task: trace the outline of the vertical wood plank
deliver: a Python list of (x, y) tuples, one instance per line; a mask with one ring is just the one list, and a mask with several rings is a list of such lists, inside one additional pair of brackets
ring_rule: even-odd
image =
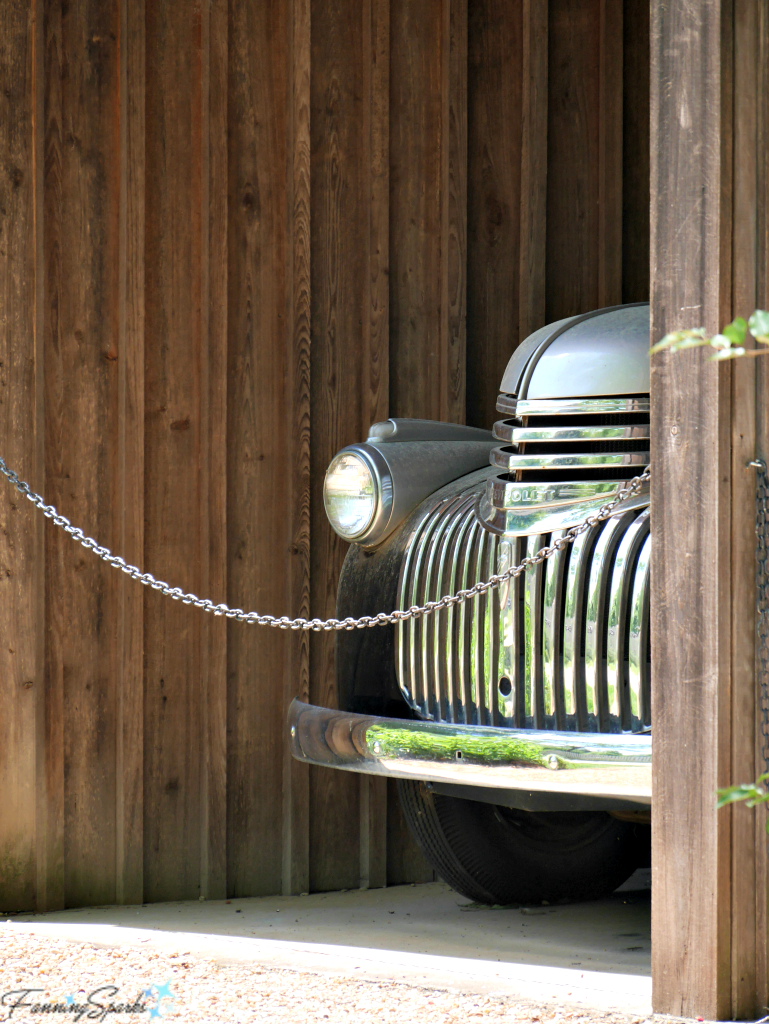
[(390, 171), (391, 290), (390, 401), (393, 415), (424, 417), (463, 422), (465, 414), (465, 305), (466, 252), (461, 247), (466, 234), (465, 157), (466, 150), (466, 81), (467, 17), (465, 0), (393, 0), (391, 7), (391, 96)]
[(524, 0), (522, 10), (522, 98), (520, 204), (521, 209), (518, 322), (518, 341), (522, 341), (531, 333), (545, 324), (547, 160), (548, 58), (548, 0)]
[[(58, 909), (63, 906), (63, 788), (61, 728), (62, 715), (55, 719), (58, 743), (49, 742), (51, 720), (48, 713), (49, 690), (45, 667), (46, 621), (45, 586), (45, 541), (44, 524), (37, 525), (36, 613), (39, 681), (35, 717), (37, 910)], [(43, 0), (36, 0), (31, 9), (34, 45), (33, 72), (31, 79), (34, 115), (33, 120), (34, 237), (35, 311), (35, 430), (37, 461), (37, 477), (45, 489), (45, 408), (44, 363), (46, 265), (43, 228), (45, 167), (45, 33)]]
[(546, 287), (546, 323), (598, 307), (597, 248), (597, 221), (598, 113), (600, 108), (598, 90), (598, 66), (600, 34), (598, 0), (550, 0), (548, 34), (547, 274)]
[[(61, 200), (62, 188), (61, 125), (62, 107), (59, 67), (61, 59), (61, 12), (56, 4), (47, 5), (43, 0), (40, 23), (44, 55), (41, 71), (43, 102), (42, 215), (40, 219), (44, 273), (42, 285), (44, 313), (41, 356), (43, 364), (43, 448), (46, 471), (48, 460), (48, 380), (51, 370), (46, 373), (48, 325), (46, 319), (50, 290), (60, 288), (60, 246), (50, 241), (61, 236)], [(40, 835), (45, 837), (44, 861), (45, 895), (43, 902), (48, 907), (63, 907), (65, 903), (65, 764), (64, 741), (65, 723), (63, 682), (61, 674), (51, 670), (50, 645), (50, 587), (46, 587), (44, 627), (45, 645), (45, 691), (39, 714), (39, 740), (43, 751), (37, 762), (46, 780), (45, 803), (39, 814)], [(50, 529), (44, 531), (46, 559)], [(46, 474), (46, 495), (51, 493)]]
[(649, 34), (650, 6), (647, 0), (624, 0), (623, 15), (623, 114), (622, 137), (622, 302), (648, 301), (649, 295), (649, 63)]
[(614, 0), (549, 0), (548, 54), (547, 261), (546, 322), (621, 301), (621, 255), (622, 17), (622, 5)]
[[(44, 229), (47, 271), (45, 305), (46, 488), (48, 500), (89, 533), (115, 548), (121, 537), (111, 509), (117, 488), (120, 441), (118, 417), (120, 376), (118, 271), (119, 253), (120, 124), (115, 99), (118, 94), (120, 21), (118, 3), (92, 4), (85, 0), (63, 6), (52, 1), (46, 5), (46, 135)], [(113, 644), (117, 626), (119, 595), (116, 576), (59, 530), (46, 530), (46, 559), (51, 568), (46, 594), (48, 627), (46, 673), (51, 701), (47, 709), (49, 728), (63, 733), (63, 765), (50, 768), (63, 792), (64, 893), (69, 906), (113, 902), (116, 890), (116, 740), (117, 712)]]
[[(193, 322), (193, 224), (199, 221), (199, 169), (193, 156), (192, 107), (196, 83), (193, 76), (192, 29), (189, 17), (175, 19), (172, 4), (154, 3), (147, 6), (146, 268), (145, 419), (145, 563), (158, 575), (187, 590), (197, 591), (200, 575), (196, 514), (200, 505), (195, 468), (201, 441), (199, 358), (200, 335)], [(199, 895), (200, 863), (200, 752), (197, 742), (200, 730), (198, 642), (199, 614), (151, 592), (145, 595), (145, 755), (144, 760), (145, 898), (150, 900), (191, 898)]]
[[(757, 49), (755, 57), (758, 69), (756, 77), (756, 134), (755, 143), (758, 156), (756, 163), (756, 305), (765, 310), (769, 304), (769, 162), (765, 157), (769, 143), (769, 2), (762, 0), (758, 5), (756, 35)], [(756, 861), (755, 911), (756, 917), (756, 991), (759, 1005), (763, 1007), (769, 1002), (769, 858), (767, 848), (766, 813), (755, 814), (754, 846)], [(764, 359), (759, 359), (756, 371), (756, 455), (765, 459), (769, 458), (769, 367)], [(766, 770), (762, 731), (759, 726), (755, 740), (756, 765), (761, 772)], [(760, 707), (760, 695), (756, 694), (756, 706)]]
[[(38, 90), (43, 86), (39, 58), (40, 8), (23, 0), (4, 0), (0, 5), (0, 208), (0, 308), (0, 441), (5, 461), (40, 490), (44, 483), (38, 420), (41, 329), (37, 296), (42, 280), (37, 228), (40, 220), (38, 173), (40, 167)], [(43, 633), (42, 601), (43, 571), (42, 523), (26, 500), (6, 486), (0, 496), (0, 699), (3, 710), (0, 720), (0, 906), (7, 912), (45, 906), (45, 836), (36, 831), (36, 803), (41, 803), (45, 823), (44, 737), (37, 732), (37, 708), (43, 701), (42, 637)], [(41, 862), (40, 881), (36, 862)]]
[[(111, 511), (118, 521), (120, 555), (130, 564), (143, 564), (144, 522), (144, 219), (145, 49), (143, 0), (120, 4), (120, 75), (119, 80), (120, 156), (118, 326), (119, 377), (118, 386), (118, 465)], [(116, 902), (131, 904), (143, 902), (143, 594), (135, 582), (122, 575), (116, 582), (118, 594), (117, 634), (112, 671), (117, 693), (116, 752)]]
[(475, 0), (470, 5), (469, 28), (468, 305), (467, 385), (468, 423), (488, 428), (496, 417), (496, 396), (504, 368), (517, 344), (545, 322), (548, 61), (548, 0), (528, 0), (515, 6)]
[[(219, 164), (212, 184), (209, 133), (211, 19), (209, 5), (201, 1), (191, 11), (169, 2), (147, 6), (147, 119), (145, 421), (145, 562), (184, 590), (210, 593), (215, 602), (224, 596), (224, 479), (222, 474), (225, 358), (222, 326), (210, 321), (211, 280), (207, 269), (211, 248), (221, 253), (222, 241), (209, 229), (209, 199), (223, 188), (220, 134), (215, 149)], [(224, 635), (221, 623), (203, 623), (199, 612), (150, 593), (145, 595), (145, 891), (149, 899), (172, 899), (224, 894), (223, 737)], [(221, 16), (214, 12), (215, 30), (221, 34)], [(221, 304), (222, 278), (218, 278), (217, 302)]]
[[(303, 472), (302, 453), (292, 448), (292, 437), (306, 436), (306, 400), (302, 396), (307, 366), (294, 356), (306, 342), (306, 328), (297, 330), (291, 281), (307, 240), (291, 238), (293, 205), (291, 120), (293, 109), (294, 68), (290, 56), (292, 7), (278, 1), (236, 0), (229, 5), (229, 197), (228, 376), (230, 391), (227, 418), (228, 556), (229, 604), (281, 614), (293, 612), (292, 601), (301, 600), (304, 539), (292, 491)], [(280, 892), (285, 878), (281, 846), (284, 770), (286, 672), (298, 663), (292, 659), (290, 634), (231, 623), (228, 632), (228, 836), (227, 859), (228, 892), (232, 897)], [(298, 533), (297, 554), (291, 554)]]
[[(311, 165), (310, 112), (310, 0), (293, 0), (290, 55), (293, 90), (291, 103), (290, 164), (292, 169), (291, 188), (288, 198), (289, 235), (293, 240), (292, 279), (289, 294), (291, 332), (288, 357), (293, 379), (293, 400), (287, 408), (292, 463), (291, 516), (291, 612), (307, 618), (310, 612), (310, 320), (311, 316), (310, 297), (310, 187)], [(282, 888), (285, 895), (309, 891), (309, 769), (292, 758), (284, 737)], [(295, 697), (309, 701), (309, 635), (302, 632), (290, 640), (290, 658), (285, 678), (284, 707)]]
[(598, 307), (616, 305), (622, 301), (622, 197), (623, 173), (622, 150), (623, 105), (623, 4), (617, 0), (600, 0), (599, 7), (598, 99), (599, 105), (598, 144)]
[(445, 267), (442, 278), (442, 307), (445, 311), (445, 340), (442, 346), (442, 379), (446, 381), (447, 392), (442, 398), (445, 412), (440, 414), (441, 419), (464, 422), (466, 418), (466, 301), (467, 279), (467, 181), (468, 147), (467, 132), (468, 100), (468, 0), (447, 0), (448, 33), (447, 52), (444, 56), (443, 107), (443, 184), (441, 245)]
[[(390, 17), (389, 0), (372, 0), (363, 28), (363, 38), (368, 54), (368, 118), (370, 177), (369, 242), (369, 292), (366, 301), (371, 326), (364, 332), (364, 370), (368, 368), (369, 419), (371, 423), (386, 418), (389, 410), (389, 158)], [(361, 825), (367, 836), (367, 842), (361, 841), (361, 877), (371, 889), (387, 885), (387, 809), (388, 793), (386, 780), (368, 776), (361, 784), (369, 787), (368, 820), (361, 818)]]
[[(312, 288), (311, 292), (313, 445), (311, 454), (312, 510), (311, 590), (313, 614), (324, 617), (334, 614), (338, 573), (348, 547), (332, 531), (323, 512), (322, 484), (326, 466), (340, 447), (364, 437), (371, 422), (387, 417), (388, 257), (387, 195), (388, 191), (388, 6), (385, 0), (339, 4), (316, 0), (312, 6), (312, 83), (311, 88), (312, 192), (317, 198), (312, 217)], [(310, 883), (312, 890), (358, 887), (362, 876), (371, 877), (369, 827), (375, 824), (366, 812), (370, 793), (357, 778), (316, 768), (311, 770)], [(311, 702), (332, 707), (337, 705), (333, 635), (312, 636)], [(373, 847), (385, 843), (381, 824), (378, 838)]]
[[(729, 1017), (732, 999), (731, 952), (730, 816), (715, 811), (714, 789), (730, 782), (732, 709), (730, 592), (739, 585), (731, 563), (730, 455), (731, 367), (706, 362), (706, 354), (698, 351), (652, 359), (652, 507), (655, 511), (655, 556), (652, 579), (653, 796), (655, 809), (652, 857), (652, 965), (654, 1010), (718, 1020)], [(702, 324), (713, 332), (729, 318), (731, 298), (731, 21), (731, 4), (716, 1), (705, 5), (652, 4), (651, 64), (651, 245), (652, 263), (651, 332), (654, 340), (673, 328)]]
[[(201, 368), (201, 417), (203, 453), (200, 484), (201, 593), (223, 599), (227, 592), (227, 431), (227, 212), (228, 178), (227, 137), (227, 81), (228, 31), (226, 0), (204, 0), (201, 7), (200, 79), (200, 265), (196, 272), (200, 280)], [(200, 624), (201, 671), (200, 676), (201, 736), (204, 776), (201, 782), (201, 870), (200, 895), (209, 900), (226, 897), (226, 799), (227, 631), (226, 620), (203, 615)]]
[[(747, 317), (757, 306), (757, 163), (762, 157), (757, 150), (758, 23), (759, 5), (737, 0), (734, 6), (734, 132), (732, 282), (733, 313)], [(731, 878), (733, 909), (731, 925), (731, 1014), (736, 1020), (761, 1015), (756, 986), (756, 884), (755, 811), (741, 804), (731, 808)], [(732, 368), (731, 393), (731, 492), (732, 518), (731, 558), (734, 577), (749, 580), (755, 572), (755, 472), (745, 467), (756, 456), (756, 360), (737, 360)], [(730, 780), (755, 779), (761, 772), (755, 757), (758, 698), (755, 682), (755, 592), (751, 586), (734, 589), (731, 611), (732, 739)]]
[[(526, 147), (537, 134), (537, 126), (529, 126), (526, 99), (536, 102), (542, 97), (530, 76), (537, 73), (529, 64), (529, 39), (525, 37), (524, 18), (542, 6), (529, 2), (513, 5), (496, 3), (491, 0), (470, 0), (468, 28), (468, 201), (467, 370), (467, 422), (486, 429), (494, 422), (498, 385), (518, 338), (516, 328), (522, 310), (518, 287), (519, 267), (529, 260), (529, 188), (535, 205), (541, 193), (532, 178)], [(539, 137), (547, 139), (539, 124)], [(531, 282), (526, 272), (526, 289)]]

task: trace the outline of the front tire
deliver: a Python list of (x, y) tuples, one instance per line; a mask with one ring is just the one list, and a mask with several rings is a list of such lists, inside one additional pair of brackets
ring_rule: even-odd
[(475, 902), (500, 905), (594, 899), (610, 894), (631, 875), (643, 860), (648, 828), (617, 819), (605, 812), (526, 812), (496, 805), (434, 794), (421, 782), (409, 780), (397, 782), (401, 803), (412, 834), (439, 876), (455, 890)]

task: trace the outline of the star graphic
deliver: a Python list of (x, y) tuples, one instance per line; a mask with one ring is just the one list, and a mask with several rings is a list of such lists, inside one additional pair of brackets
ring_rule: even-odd
[(69, 1006), (74, 1004), (74, 996), (70, 995), (65, 996), (65, 1003)]
[(161, 986), (157, 985), (153, 986), (159, 1000), (165, 997), (174, 999), (174, 995), (170, 988), (171, 982), (170, 980)]

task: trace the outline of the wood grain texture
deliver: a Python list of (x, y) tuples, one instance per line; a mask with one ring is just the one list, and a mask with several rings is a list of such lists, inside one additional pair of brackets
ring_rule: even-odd
[(390, 230), (391, 234), (390, 331), (390, 404), (393, 415), (432, 418), (462, 423), (465, 415), (465, 302), (466, 253), (461, 247), (466, 235), (465, 159), (466, 147), (466, 77), (460, 73), (466, 55), (467, 10), (465, 0), (391, 0)]
[[(145, 559), (155, 572), (185, 589), (210, 592), (215, 601), (224, 596), (223, 534), (223, 358), (221, 328), (209, 323), (210, 279), (207, 272), (210, 240), (208, 203), (211, 189), (208, 120), (211, 24), (208, 6), (196, 5), (191, 12), (169, 2), (147, 6), (147, 81), (145, 325)], [(223, 861), (224, 819), (219, 801), (222, 793), (224, 664), (221, 652), (224, 634), (219, 624), (204, 624), (194, 609), (173, 604), (152, 592), (145, 595), (145, 870), (146, 899), (194, 898), (200, 895), (224, 893)], [(221, 188), (221, 169), (213, 188)]]
[[(388, 147), (387, 58), (389, 43), (387, 3), (377, 0), (361, 5), (315, 0), (312, 7), (312, 67), (320, 70), (311, 77), (311, 189), (318, 200), (313, 209), (311, 291), (313, 444), (311, 451), (312, 504), (311, 595), (313, 614), (324, 617), (335, 613), (336, 583), (347, 546), (333, 533), (323, 511), (322, 484), (326, 466), (341, 447), (365, 437), (370, 423), (387, 417), (388, 317), (388, 228), (385, 213), (388, 191)], [(368, 876), (370, 846), (361, 847), (361, 828), (369, 839), (367, 804), (361, 805), (361, 779), (322, 769), (310, 770), (310, 885), (313, 890), (357, 887), (363, 874)], [(337, 706), (333, 635), (312, 636), (310, 696), (313, 704)]]
[[(769, 162), (765, 158), (769, 145), (769, 2), (760, 0), (756, 22), (756, 129), (755, 144), (758, 157), (756, 161), (756, 302), (759, 307), (766, 309), (769, 304)], [(769, 921), (767, 915), (769, 903), (769, 861), (765, 828), (767, 819), (765, 814), (757, 813), (754, 819), (754, 847), (756, 860), (755, 887), (756, 961), (755, 969), (758, 1004), (764, 1007), (769, 1001)], [(756, 368), (756, 455), (766, 460), (769, 455), (769, 368), (765, 359), (759, 359)], [(765, 763), (762, 734), (759, 728), (755, 741), (756, 763), (763, 772)]]
[(548, 0), (524, 0), (522, 7), (522, 36), (523, 52), (522, 69), (520, 235), (518, 325), (518, 341), (522, 340), (545, 323), (547, 164), (548, 55)]
[[(291, 610), (294, 615), (308, 616), (310, 612), (310, 360), (311, 352), (310, 263), (311, 171), (310, 105), (311, 44), (309, 0), (294, 0), (290, 55), (293, 86), (291, 111), (290, 164), (291, 168), (290, 229), (293, 242), (293, 259), (290, 301), (291, 331), (288, 356), (293, 372), (293, 396), (286, 409), (291, 447), (292, 474), (291, 507)], [(283, 770), (282, 892), (291, 894), (309, 891), (309, 769), (292, 758), (284, 735)], [(290, 657), (285, 675), (284, 708), (294, 698), (309, 701), (309, 634), (302, 633), (290, 639)]]
[[(118, 94), (120, 17), (118, 3), (98, 4), (82, 1), (66, 5), (47, 3), (45, 34), (46, 53), (44, 242), (46, 253), (45, 335), (45, 431), (47, 499), (90, 534), (116, 548), (121, 538), (112, 510), (118, 488), (120, 367), (118, 298), (120, 157), (119, 118), (114, 99)], [(115, 900), (116, 848), (116, 747), (117, 703), (113, 675), (119, 600), (117, 576), (76, 545), (63, 532), (49, 527), (46, 532), (46, 561), (51, 570), (46, 589), (47, 619), (46, 669), (51, 731), (61, 729), (60, 763), (50, 766), (51, 782), (63, 796), (63, 885), (68, 905), (99, 904)], [(90, 623), (89, 629), (72, 628), (78, 622)]]
[(512, 352), (518, 342), (519, 301), (518, 273), (528, 196), (524, 191), (522, 167), (525, 159), (523, 136), (537, 133), (526, 126), (527, 111), (523, 109), (528, 41), (524, 39), (524, 4), (503, 4), (488, 0), (471, 0), (469, 7), (468, 40), (468, 110), (467, 389), (467, 423), (487, 429), (493, 423), (499, 382)]
[[(728, 813), (716, 813), (714, 790), (730, 782), (732, 729), (731, 596), (740, 586), (727, 540), (732, 534), (731, 483), (731, 367), (711, 364), (700, 350), (652, 359), (652, 501), (655, 519), (655, 556), (652, 579), (652, 724), (654, 737), (653, 798), (655, 809), (652, 858), (652, 967), (655, 1011), (725, 1020), (732, 1009), (731, 933), (730, 822)], [(730, 317), (731, 269), (732, 49), (730, 3), (652, 5), (651, 56), (651, 254), (652, 258), (651, 333), (654, 340), (673, 328), (702, 324), (713, 332)], [(740, 582), (752, 591), (752, 576)]]
[(621, 200), (622, 72), (622, 6), (615, 0), (550, 0), (548, 30), (547, 279), (546, 291), (546, 323), (621, 300)]
[(649, 36), (650, 6), (647, 0), (624, 0), (622, 25), (624, 37), (622, 71), (623, 115), (622, 136), (622, 302), (649, 301), (649, 160), (650, 156), (649, 135)]
[[(36, 228), (40, 221), (38, 89), (42, 86), (39, 47), (39, 8), (20, 0), (4, 0), (0, 5), (0, 202), (0, 440), (5, 458), (39, 489), (44, 482), (38, 419), (42, 336), (37, 296), (42, 293), (41, 253)], [(42, 525), (24, 499), (8, 486), (0, 496), (0, 703), (4, 711), (0, 717), (0, 906), (7, 911), (35, 908), (46, 900), (46, 866), (44, 842), (36, 841), (36, 814), (46, 819), (44, 744), (36, 723), (44, 701), (42, 588), (43, 584)]]
[[(732, 311), (747, 318), (758, 304), (758, 162), (766, 157), (758, 151), (759, 75), (759, 5), (738, 1), (734, 7), (734, 131), (732, 277)], [(733, 908), (731, 926), (731, 1014), (736, 1020), (759, 1016), (764, 1002), (757, 1000), (757, 907), (755, 898), (758, 868), (755, 839), (756, 812), (743, 805), (731, 808), (731, 879)], [(734, 578), (748, 581), (755, 572), (756, 546), (754, 531), (756, 473), (745, 467), (756, 455), (756, 359), (737, 360), (732, 368), (731, 479), (732, 528), (731, 557)], [(754, 588), (736, 586), (733, 592), (731, 608), (732, 746), (730, 772), (732, 781), (755, 778), (764, 770), (756, 760), (757, 711), (760, 707), (760, 695), (756, 693), (755, 649), (756, 605)]]
[(472, 0), (469, 7), (468, 40), (468, 177), (467, 422), (486, 429), (494, 422), (497, 391), (507, 362), (520, 341), (544, 322), (546, 184), (547, 180), (547, 0), (530, 0), (514, 5), (484, 0)]
[(600, 0), (598, 16), (599, 31), (598, 82), (599, 121), (598, 126), (598, 181), (597, 185), (598, 225), (598, 307), (616, 305), (622, 301), (622, 198), (623, 184), (622, 136), (623, 120), (623, 4), (616, 0)]
[[(119, 87), (120, 151), (118, 326), (119, 375), (118, 386), (118, 444), (116, 490), (111, 509), (120, 516), (118, 548), (128, 564), (143, 564), (144, 526), (144, 270), (145, 216), (144, 200), (145, 172), (145, 13), (143, 0), (120, 4), (120, 35), (121, 51)], [(116, 903), (136, 904), (143, 901), (143, 715), (144, 665), (143, 610), (144, 594), (125, 576), (116, 581), (118, 596), (117, 631), (112, 672), (116, 689)]]
[[(201, 354), (201, 415), (203, 456), (200, 461), (201, 592), (223, 601), (227, 591), (227, 410), (228, 398), (227, 357), (227, 244), (228, 154), (227, 141), (228, 25), (226, 0), (205, 0), (201, 6), (199, 111), (200, 207), (200, 262), (199, 269)], [(227, 831), (226, 806), (227, 770), (227, 621), (210, 616), (201, 616), (200, 653), (201, 744), (204, 774), (201, 783), (201, 867), (200, 894), (207, 899), (223, 899), (227, 894), (226, 861)]]
[[(283, 614), (294, 612), (300, 556), (292, 555), (296, 511), (292, 505), (299, 453), (291, 449), (292, 429), (306, 429), (306, 424), (291, 425), (306, 405), (297, 384), (298, 365), (293, 356), (295, 343), (294, 298), (291, 285), (296, 251), (292, 236), (293, 206), (291, 134), (293, 75), (289, 4), (239, 0), (229, 5), (229, 189), (228, 496), (229, 604)], [(280, 892), (284, 881), (282, 835), (286, 674), (291, 663), (291, 636), (278, 631), (247, 628), (233, 622), (229, 627), (228, 698), (228, 892), (232, 897)]]

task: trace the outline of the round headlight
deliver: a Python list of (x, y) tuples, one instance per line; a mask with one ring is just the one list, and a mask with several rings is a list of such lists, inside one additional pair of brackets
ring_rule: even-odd
[(352, 540), (362, 535), (372, 523), (377, 509), (379, 495), (375, 474), (361, 455), (348, 451), (343, 451), (332, 460), (326, 474), (324, 486), (324, 504), (327, 516), (334, 530), (345, 539)]

